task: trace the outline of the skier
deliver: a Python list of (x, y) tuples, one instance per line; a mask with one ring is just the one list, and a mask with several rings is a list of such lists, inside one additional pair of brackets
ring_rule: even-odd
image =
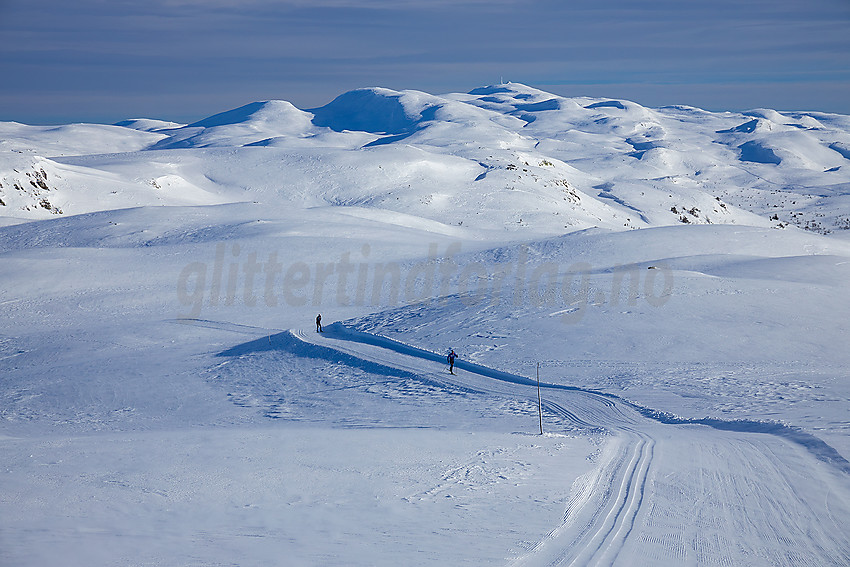
[(323, 329), (321, 323), (321, 314), (318, 314), (316, 318), (316, 322), (317, 332), (323, 332)]
[(457, 356), (453, 349), (452, 348), (450, 352), (447, 357), (447, 360), (450, 366), (450, 373), (454, 375), (453, 369), (454, 363)]

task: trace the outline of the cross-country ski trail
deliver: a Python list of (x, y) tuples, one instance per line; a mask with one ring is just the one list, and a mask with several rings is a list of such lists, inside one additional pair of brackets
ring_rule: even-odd
[[(558, 384), (543, 384), (543, 406), (548, 416), (554, 415), (577, 426), (598, 428), (608, 433), (594, 469), (574, 481), (562, 520), (527, 552), (511, 560), (517, 566), (651, 565), (666, 564), (720, 566), (747, 565), (841, 566), (850, 564), (850, 543), (845, 532), (850, 513), (850, 476), (845, 463), (826, 462), (804, 444), (782, 435), (752, 432), (743, 424), (738, 431), (733, 421), (717, 428), (693, 423), (671, 424), (652, 419), (628, 402), (613, 396)], [(290, 331), (303, 345), (302, 354), (310, 357), (310, 349), (328, 349), (371, 363), (417, 374), (431, 381), (474, 392), (513, 396), (536, 403), (536, 380), (458, 360), (454, 377), (445, 371), (444, 355), (336, 324), (327, 326), (324, 334)]]

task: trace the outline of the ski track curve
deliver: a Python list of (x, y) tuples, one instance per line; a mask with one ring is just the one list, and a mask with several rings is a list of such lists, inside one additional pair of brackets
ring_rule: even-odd
[[(526, 553), (508, 561), (514, 566), (705, 565), (711, 566), (756, 565), (850, 565), (850, 546), (843, 530), (850, 520), (850, 477), (842, 463), (825, 458), (823, 448), (809, 440), (757, 422), (717, 422), (713, 420), (687, 420), (657, 413), (610, 394), (563, 385), (541, 383), (544, 410), (579, 428), (604, 432), (606, 441), (593, 469), (574, 481), (563, 520)], [(443, 355), (333, 323), (322, 334), (295, 330), (254, 341), (220, 354), (227, 356), (276, 348), (276, 337), (298, 356), (339, 359), (377, 372), (407, 372), (436, 386), (537, 401), (536, 381), (466, 361), (456, 361), (457, 375), (448, 375)]]

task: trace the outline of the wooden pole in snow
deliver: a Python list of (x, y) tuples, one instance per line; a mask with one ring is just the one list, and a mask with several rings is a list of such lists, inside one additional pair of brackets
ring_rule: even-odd
[(539, 424), (540, 426), (540, 434), (543, 435), (542, 420), (542, 405), (540, 389), (540, 383), (539, 372), (540, 364), (538, 361), (537, 366), (537, 375), (538, 397)]

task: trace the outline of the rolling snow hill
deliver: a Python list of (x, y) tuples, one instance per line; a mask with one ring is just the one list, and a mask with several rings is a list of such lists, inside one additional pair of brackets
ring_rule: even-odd
[[(284, 101), (258, 101), (188, 124), (137, 118), (114, 125), (0, 126), (0, 564), (7, 565), (495, 565), (848, 565), (850, 508), (850, 296), (850, 117), (814, 112), (713, 113), (686, 106), (652, 109), (624, 100), (561, 97), (513, 82), (444, 95), (374, 88), (351, 91), (316, 109), (299, 109)], [(453, 376), (442, 361), (449, 347), (461, 355)], [(325, 333), (314, 332), (317, 312), (323, 314)]]
[[(795, 225), (824, 233), (849, 227), (846, 197), (850, 183), (850, 118), (838, 115), (760, 110), (744, 113), (712, 113), (689, 107), (645, 108), (633, 102), (559, 97), (522, 85), (510, 84), (443, 96), (375, 88), (352, 91), (319, 108), (303, 112), (284, 101), (255, 102), (185, 126), (150, 120), (127, 120), (119, 126), (79, 125), (40, 128), (11, 123), (1, 126), (0, 197), (7, 217), (45, 218), (51, 214), (76, 214), (126, 206), (185, 204), (304, 197), (330, 205), (365, 203), (446, 223), (486, 228), (530, 226), (540, 232), (556, 233), (595, 226), (617, 229), (688, 223)], [(265, 175), (242, 175), (245, 168), (257, 169), (262, 162)]]

